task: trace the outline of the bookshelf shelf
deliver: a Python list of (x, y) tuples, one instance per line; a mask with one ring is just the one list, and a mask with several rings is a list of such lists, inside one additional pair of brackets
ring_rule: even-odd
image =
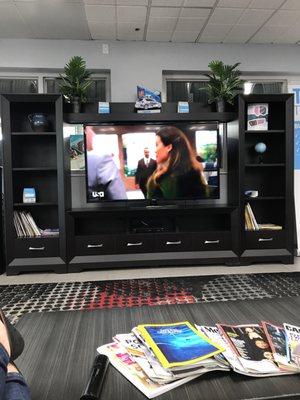
[[(239, 97), (239, 127), (241, 138), (239, 145), (241, 157), (239, 168), (240, 172), (241, 226), (241, 246), (242, 250), (241, 259), (247, 263), (267, 261), (280, 261), (286, 263), (293, 263), (294, 232), (293, 223), (293, 144), (294, 140), (293, 111), (293, 95), (287, 94), (280, 95), (252, 95)], [(247, 130), (248, 105), (268, 103), (268, 130)], [(260, 155), (255, 150), (256, 144), (262, 142), (267, 146), (264, 153)], [(245, 190), (258, 190), (260, 197), (245, 197)], [(257, 229), (261, 225), (269, 225), (274, 229), (263, 228)], [(252, 249), (261, 249), (261, 255), (255, 253)]]
[(24, 172), (29, 171), (27, 172), (40, 171), (57, 171), (57, 168), (51, 167), (18, 167), (16, 168), (12, 168), (12, 171), (19, 171)]
[(44, 202), (40, 202), (35, 203), (14, 203), (13, 206), (16, 207), (40, 207), (49, 206), (54, 207), (58, 206), (58, 203)]
[(12, 132), (11, 135), (16, 136), (55, 136), (56, 134), (56, 132)]

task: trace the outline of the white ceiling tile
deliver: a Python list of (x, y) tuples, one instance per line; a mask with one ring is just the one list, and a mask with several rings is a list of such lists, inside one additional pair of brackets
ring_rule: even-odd
[(172, 36), (172, 32), (156, 31), (150, 31), (148, 30), (146, 38), (146, 41), (152, 41), (165, 42), (170, 41)]
[(140, 19), (144, 21), (146, 17), (147, 8), (143, 6), (117, 6), (117, 17), (118, 21), (124, 21), (122, 22), (139, 20)]
[(252, 0), (220, 0), (218, 4), (217, 3), (217, 7), (221, 7), (236, 8), (247, 8), (251, 1)]
[(300, 10), (300, 1), (298, 0), (288, 0), (282, 5), (281, 9), (296, 10)]
[(4, 2), (0, 2), (0, 38), (35, 38), (36, 36), (24, 22), (17, 11), (15, 5), (12, 3)]
[(137, 32), (130, 28), (130, 24), (126, 23), (121, 23), (117, 25), (117, 39), (120, 40), (138, 41), (143, 40), (144, 32), (144, 31), (142, 28), (141, 30)]
[(298, 22), (300, 18), (300, 10), (293, 10), (295, 11), (287, 10), (278, 10), (270, 19), (266, 24), (268, 26), (290, 26), (298, 24)]
[(183, 8), (180, 15), (181, 17), (194, 18), (205, 18), (205, 19), (209, 16), (210, 12), (210, 10), (209, 9), (197, 8)]
[(202, 37), (197, 41), (200, 43), (222, 43), (223, 41), (223, 39), (218, 39), (215, 37), (208, 37), (202, 38)]
[(114, 5), (116, 4), (116, 0), (83, 0), (84, 4), (89, 5)]
[(219, 39), (223, 39), (229, 32), (232, 28), (232, 26), (230, 25), (224, 25), (208, 24), (202, 33), (201, 38), (208, 37), (215, 37)]
[[(134, 22), (121, 22), (117, 24), (117, 34), (131, 35), (134, 37), (138, 37), (142, 34), (143, 37), (144, 27), (144, 23), (143, 23), (140, 21), (136, 21)], [(137, 27), (139, 30), (140, 31), (136, 31)]]
[(234, 24), (237, 22), (243, 11), (243, 9), (233, 8), (218, 8), (216, 9), (215, 9), (212, 15), (209, 20), (209, 23), (218, 24)]
[(199, 31), (184, 31), (176, 30), (173, 35), (172, 39), (172, 43), (173, 42), (194, 43), (196, 40), (199, 34)]
[(89, 25), (89, 29), (91, 34), (92, 39), (106, 39), (115, 40), (116, 38), (116, 27), (115, 23), (109, 23), (94, 21), (90, 21), (88, 25)]
[(261, 25), (270, 17), (273, 12), (272, 10), (256, 9), (248, 9), (243, 12), (243, 13), (238, 22), (239, 25)]
[(153, 32), (154, 31), (164, 32), (169, 31), (173, 31), (176, 25), (177, 21), (177, 19), (175, 18), (150, 18), (148, 24), (148, 30)]
[(184, 6), (187, 7), (213, 7), (215, 3), (215, 0), (185, 0), (184, 2)]
[(273, 43), (285, 33), (287, 29), (283, 26), (279, 26), (275, 27), (276, 26), (268, 27), (270, 26), (265, 26), (260, 29), (260, 30), (250, 41), (250, 43)]
[(151, 7), (150, 12), (150, 17), (178, 17), (181, 9), (178, 7)]
[(148, 4), (148, 0), (115, 0), (117, 1), (117, 5), (121, 5), (138, 6), (147, 6)]
[(46, 39), (58, 38), (63, 39), (90, 39), (90, 35), (83, 5), (74, 3), (56, 5), (54, 8), (52, 2), (18, 2), (20, 1), (14, 3), (25, 22), (35, 34), (37, 38)]
[(235, 25), (228, 34), (224, 40), (224, 42), (237, 43), (243, 43), (245, 42), (259, 29), (260, 25)]
[(175, 6), (179, 7), (183, 4), (184, 0), (152, 0), (152, 6)]
[(91, 5), (86, 5), (85, 8), (86, 16), (88, 20), (96, 20), (109, 22), (110, 21), (115, 21), (116, 19), (116, 15), (115, 6)]
[(184, 18), (179, 18), (176, 29), (179, 31), (197, 31), (199, 32), (203, 26), (205, 21), (204, 19), (200, 19)]
[(284, 0), (252, 0), (249, 6), (249, 8), (257, 8), (268, 9), (272, 9), (274, 10), (281, 6), (283, 4)]

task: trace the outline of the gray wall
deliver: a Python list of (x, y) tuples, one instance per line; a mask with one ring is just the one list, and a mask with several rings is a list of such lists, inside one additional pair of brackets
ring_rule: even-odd
[(275, 72), (279, 71), (295, 75), (299, 74), (300, 57), (299, 46), (293, 45), (267, 45), (211, 44), (146, 43), (142, 42), (109, 42), (110, 51), (108, 55), (102, 54), (102, 41), (36, 40), (1, 39), (0, 44), (0, 68), (19, 68), (23, 71), (27, 68), (62, 68), (71, 56), (80, 55), (86, 59), (88, 68), (107, 69), (111, 70), (111, 101), (133, 101), (135, 97), (137, 84), (141, 84), (154, 89), (162, 89), (162, 70), (174, 70), (193, 71), (206, 70), (209, 62), (213, 59), (221, 59), (227, 63), (241, 62), (241, 70), (251, 72), (262, 71)]

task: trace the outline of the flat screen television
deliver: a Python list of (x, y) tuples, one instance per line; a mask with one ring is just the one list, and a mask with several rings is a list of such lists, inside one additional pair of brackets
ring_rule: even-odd
[(200, 123), (146, 124), (138, 123), (134, 124), (114, 124), (88, 125), (84, 126), (85, 138), (87, 202), (143, 201), (149, 203), (165, 201), (216, 199), (220, 196), (220, 181), (219, 177), (220, 161), (220, 140), (217, 123)]

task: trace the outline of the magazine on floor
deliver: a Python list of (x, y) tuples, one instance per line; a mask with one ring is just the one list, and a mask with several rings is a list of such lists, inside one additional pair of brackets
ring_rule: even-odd
[(236, 325), (217, 324), (217, 326), (230, 347), (236, 354), (245, 372), (254, 376), (268, 376), (285, 374), (285, 372), (280, 369), (274, 361), (273, 353), (267, 338), (262, 327), (258, 324)]
[(288, 358), (290, 362), (295, 363), (300, 369), (300, 327), (286, 323), (283, 324), (284, 327), (287, 339), (287, 352)]
[(200, 332), (193, 326), (188, 321), (171, 324), (160, 324), (138, 325), (137, 329), (145, 342), (154, 354), (164, 368), (185, 367), (192, 366), (194, 367), (196, 363), (212, 357), (217, 354), (221, 353), (224, 349), (212, 341)]

